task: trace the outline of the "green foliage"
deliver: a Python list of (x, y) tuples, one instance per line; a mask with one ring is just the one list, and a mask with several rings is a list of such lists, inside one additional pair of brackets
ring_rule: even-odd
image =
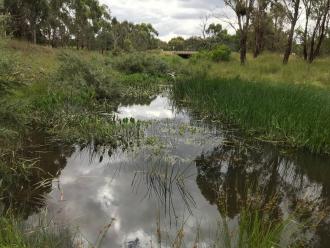
[(7, 54), (3, 52), (0, 58), (0, 96), (2, 96), (18, 86), (20, 86), (22, 83), (19, 77), (19, 73), (18, 68), (17, 68), (15, 59), (11, 57)]
[[(110, 10), (106, 5), (102, 5), (98, 0), (55, 0), (51, 1), (45, 0), (31, 1), (9, 0), (5, 0), (4, 5), (4, 12), (12, 16), (20, 16), (20, 19), (14, 18), (6, 22), (7, 32), (12, 33), (15, 38), (25, 39), (34, 43), (51, 45), (54, 48), (62, 46), (74, 46), (78, 49), (100, 50), (102, 52), (115, 49), (121, 49), (127, 51), (135, 50), (142, 51), (159, 47), (161, 41), (157, 38), (158, 33), (151, 24), (144, 23), (138, 24), (134, 24), (126, 21), (120, 22), (111, 16)], [(2, 27), (4, 22), (0, 17), (0, 37), (3, 29)], [(3, 10), (0, 6), (0, 15)]]
[[(215, 243), (214, 248), (267, 248), (280, 247), (281, 236), (286, 227), (288, 226), (289, 220), (277, 221), (266, 220), (269, 219), (258, 212), (258, 211), (251, 209), (243, 209), (240, 214), (240, 216), (237, 230), (231, 231), (229, 227), (228, 223), (225, 217), (219, 224), (219, 232), (216, 239)], [(288, 245), (284, 245), (281, 247), (291, 247)]]
[(159, 86), (160, 82), (165, 84), (168, 83), (166, 78), (159, 77), (150, 75), (145, 73), (136, 73), (134, 74), (120, 74), (117, 78), (118, 82), (122, 85), (121, 96), (121, 101), (125, 101), (125, 99), (129, 100), (130, 99), (142, 99), (144, 98), (148, 100), (151, 99), (149, 98), (162, 92)]
[(168, 43), (169, 50), (177, 51), (181, 51), (186, 49), (185, 43), (185, 39), (182, 37), (174, 37), (176, 38), (172, 38)]
[(211, 79), (199, 77), (176, 83), (173, 90), (176, 96), (189, 102), (193, 108), (214, 118), (220, 118), (239, 125), (243, 129), (248, 132), (261, 139), (279, 143), (286, 143), (298, 147), (306, 148), (315, 153), (330, 153), (330, 96), (328, 91), (317, 87), (302, 85), (294, 85), (285, 83), (281, 84), (275, 84), (245, 81), (238, 78), (230, 79)]
[(214, 49), (211, 52), (210, 50), (210, 55), (213, 61), (217, 62), (224, 61), (230, 61), (231, 49), (225, 45), (221, 45), (219, 46), (218, 46)]
[(18, 219), (11, 216), (0, 216), (0, 247), (7, 248), (46, 248), (44, 247), (52, 248), (56, 248), (60, 247), (67, 248), (75, 248), (74, 236), (70, 230), (66, 227), (60, 227), (55, 225), (51, 222), (47, 222), (46, 220), (42, 220), (41, 225), (35, 226), (24, 223), (24, 220)]
[(107, 71), (104, 65), (100, 65), (101, 61), (88, 61), (83, 59), (72, 53), (64, 53), (59, 56), (60, 66), (59, 70), (57, 75), (59, 84), (65, 87), (71, 86), (72, 94), (77, 91), (82, 92), (82, 89), (95, 95), (96, 99), (111, 99), (115, 98), (119, 96), (119, 90), (117, 84), (113, 80), (110, 75)]
[(156, 55), (149, 54), (145, 53), (133, 53), (131, 54), (126, 54), (120, 57), (117, 57), (114, 63), (114, 67), (122, 72), (130, 74), (139, 73), (144, 73), (149, 74), (155, 76), (164, 76), (168, 73), (170, 68), (167, 63)]
[(1, 14), (1, 1), (0, 4), (0, 38), (2, 37), (6, 37), (6, 32), (8, 25), (8, 24), (10, 21), (10, 16)]
[(17, 144), (19, 144), (19, 139), (20, 135), (18, 130), (20, 130), (21, 125), (24, 125), (24, 122), (15, 117), (12, 111), (12, 106), (6, 104), (6, 95), (12, 94), (14, 90), (23, 85), (22, 80), (20, 76), (20, 72), (15, 59), (11, 57), (4, 52), (0, 58), (0, 146), (9, 147), (13, 147)]
[(126, 39), (124, 40), (123, 49), (127, 52), (132, 52), (133, 50), (133, 45), (131, 41), (132, 40)]
[(197, 52), (199, 53), (194, 54), (190, 60), (191, 63), (196, 64), (202, 65), (205, 61), (209, 60), (210, 61), (217, 62), (226, 61), (224, 62), (230, 61), (231, 57), (231, 49), (225, 45), (220, 45), (215, 48), (211, 50), (204, 50)]
[[(36, 196), (32, 192), (31, 188), (36, 187), (31, 185), (31, 184), (35, 183), (34, 179), (39, 177), (36, 176), (41, 173), (40, 169), (36, 167), (36, 160), (28, 160), (22, 159), (17, 157), (15, 152), (11, 151), (5, 152), (0, 150), (0, 199), (6, 203), (6, 209), (20, 209), (20, 211), (24, 212), (24, 209), (29, 207), (29, 203), (37, 200), (32, 198)], [(24, 195), (26, 197), (20, 197), (20, 195)], [(1, 216), (1, 209), (0, 211), (0, 218)], [(25, 213), (18, 213), (23, 215)]]

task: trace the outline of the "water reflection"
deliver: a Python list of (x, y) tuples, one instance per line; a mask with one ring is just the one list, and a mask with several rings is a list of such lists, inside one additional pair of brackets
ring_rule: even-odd
[[(91, 164), (90, 158), (86, 153), (77, 151), (68, 161), (68, 166), (63, 171), (58, 181), (61, 190), (55, 187), (47, 202), (49, 212), (53, 214), (58, 222), (68, 221), (79, 226), (82, 233), (90, 240), (96, 240), (99, 230), (114, 218), (115, 222), (104, 239), (104, 247), (116, 247), (138, 238), (143, 248), (152, 241), (156, 243), (156, 226), (157, 214), (161, 216), (163, 227), (169, 230), (181, 222), (182, 218), (192, 214), (198, 216), (200, 211), (209, 209), (207, 219), (210, 223), (217, 214), (216, 209), (208, 204), (200, 194), (193, 180), (185, 181), (184, 185), (179, 184), (181, 179), (175, 180), (178, 174), (179, 168), (172, 164), (167, 178), (159, 178), (159, 171), (154, 172), (155, 166), (150, 171), (145, 167), (146, 157), (142, 156), (131, 156), (130, 154), (119, 152), (100, 164), (98, 159), (94, 159)], [(180, 171), (180, 177), (194, 173), (194, 167), (187, 166), (185, 172)], [(143, 167), (145, 171), (140, 179), (137, 177)], [(198, 207), (192, 204), (191, 199), (199, 203)], [(210, 232), (206, 221), (205, 232)], [(185, 196), (186, 192), (191, 192), (190, 197)], [(161, 177), (166, 175), (161, 170)], [(184, 190), (180, 191), (183, 186)], [(164, 165), (163, 161), (160, 165)]]
[[(144, 130), (145, 138), (139, 146), (129, 150), (118, 147), (71, 147), (48, 145), (43, 140), (31, 140), (24, 157), (39, 157), (39, 165), (45, 172), (31, 175), (31, 182), (22, 191), (10, 193), (18, 194), (17, 207), (26, 206), (25, 211), (28, 216), (45, 205), (57, 223), (69, 223), (78, 226), (80, 231), (86, 239), (92, 242), (98, 239), (100, 231), (114, 220), (102, 243), (104, 247), (148, 247), (152, 244), (155, 248), (159, 242), (159, 228), (164, 239), (162, 243), (163, 247), (170, 247), (171, 243), (164, 237), (175, 237), (177, 231), (184, 222), (185, 243), (187, 247), (193, 247), (196, 239), (196, 233), (200, 233), (200, 242), (209, 248), (219, 217), (224, 216), (237, 221), (241, 209), (252, 199), (257, 199), (261, 208), (272, 202), (277, 217), (286, 215), (299, 206), (303, 207), (308, 203), (313, 203), (314, 215), (318, 214), (322, 206), (329, 206), (330, 174), (329, 159), (299, 153), (284, 155), (274, 147), (246, 141), (212, 124), (196, 121), (185, 111), (178, 111), (171, 106), (169, 99), (163, 96), (158, 96), (148, 105), (120, 106), (118, 110), (120, 118), (131, 117), (142, 120), (153, 120)], [(328, 219), (323, 219), (323, 223), (316, 228), (313, 243), (316, 247), (327, 247), (329, 239)], [(35, 191), (33, 187), (38, 181), (54, 179), (48, 184)]]
[(45, 197), (48, 194), (52, 191), (52, 180), (56, 177), (60, 175), (61, 171), (67, 164), (67, 157), (71, 156), (73, 150), (68, 146), (57, 146), (59, 145), (49, 143), (47, 137), (40, 133), (33, 133), (25, 142), (23, 151), (19, 151), (19, 157), (23, 157), (27, 164), (33, 164), (33, 169), (29, 169), (29, 173), (20, 174), (20, 171), (12, 177), (13, 182), (7, 185), (0, 185), (6, 188), (2, 200), (4, 211), (10, 209), (23, 216), (27, 217), (32, 214), (39, 212), (42, 207), (46, 206)]
[[(329, 206), (329, 180), (323, 180), (330, 177), (329, 158), (317, 158), (313, 156), (299, 153), (292, 155), (282, 155), (275, 147), (258, 144), (252, 144), (236, 137), (227, 136), (227, 141), (212, 151), (201, 155), (196, 161), (196, 165), (198, 169), (197, 183), (206, 199), (212, 204), (216, 205), (218, 209), (223, 215), (233, 219), (239, 215), (241, 211), (252, 201), (256, 201), (257, 209), (267, 209), (271, 205), (272, 211), (277, 217), (286, 216), (295, 211), (303, 212), (314, 215), (315, 223), (321, 220), (321, 223), (315, 232), (314, 239), (310, 240), (314, 247), (327, 247), (330, 241), (329, 230), (327, 226), (329, 223), (329, 216), (325, 206)], [(315, 176), (315, 170), (322, 171), (323, 176)]]
[(149, 104), (144, 105), (138, 104), (134, 104), (129, 106), (125, 105), (119, 106), (118, 110), (118, 118), (134, 118), (140, 120), (154, 120), (175, 119), (184, 120), (188, 121), (189, 120), (188, 116), (183, 113), (178, 112), (174, 110), (172, 106), (170, 105), (170, 101), (167, 97), (163, 96), (158, 96)]

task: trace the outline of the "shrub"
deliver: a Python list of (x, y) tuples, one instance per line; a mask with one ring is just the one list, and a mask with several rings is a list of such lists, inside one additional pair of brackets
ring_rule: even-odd
[(126, 73), (130, 74), (139, 73), (144, 73), (156, 76), (162, 76), (168, 72), (169, 71), (169, 67), (167, 63), (163, 60), (154, 55), (143, 53), (133, 53), (129, 54), (126, 54), (122, 56), (117, 58), (114, 62), (114, 67), (119, 70)]
[(190, 60), (191, 63), (196, 64), (201, 60), (212, 60), (216, 62), (225, 61), (229, 61), (231, 56), (231, 50), (228, 46), (224, 45), (220, 45), (215, 48), (211, 50), (207, 50), (201, 51), (196, 54), (194, 54)]
[(119, 96), (118, 86), (113, 81), (107, 70), (103, 67), (98, 65), (98, 63), (88, 62), (77, 56), (69, 53), (65, 53), (60, 55), (59, 59), (60, 61), (60, 67), (58, 73), (58, 81), (61, 82), (62, 86), (72, 86), (71, 90), (75, 89), (80, 92), (82, 88), (87, 88), (87, 90), (93, 90), (95, 94), (98, 99), (107, 99), (114, 98)]
[(192, 55), (192, 56), (189, 60), (192, 64), (196, 64), (200, 62), (202, 60), (208, 60), (210, 57), (210, 55), (208, 51), (204, 50), (205, 51), (200, 51), (197, 53)]
[(229, 61), (230, 59), (231, 54), (231, 50), (228, 46), (224, 45), (220, 45), (210, 52), (210, 57), (211, 57), (213, 61), (217, 62), (222, 61)]

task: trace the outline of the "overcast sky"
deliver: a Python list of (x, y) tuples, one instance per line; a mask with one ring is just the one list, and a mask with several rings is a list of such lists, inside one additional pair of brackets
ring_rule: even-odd
[[(163, 40), (167, 41), (171, 38), (179, 35), (185, 37), (196, 35), (201, 35), (201, 29), (200, 25), (201, 21), (201, 17), (211, 12), (226, 12), (226, 15), (231, 15), (230, 10), (224, 8), (223, 0), (100, 0), (100, 2), (109, 6), (113, 16), (118, 18), (120, 21), (127, 20), (136, 23), (146, 22), (152, 24), (160, 34), (159, 37)], [(218, 21), (214, 19), (213, 21)]]

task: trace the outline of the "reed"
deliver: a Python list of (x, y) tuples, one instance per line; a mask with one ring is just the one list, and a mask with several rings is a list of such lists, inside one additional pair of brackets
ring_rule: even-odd
[(180, 81), (174, 84), (173, 90), (174, 98), (183, 101), (193, 109), (201, 113), (206, 117), (223, 120), (232, 124), (236, 124), (248, 133), (259, 139), (270, 141), (276, 143), (288, 144), (295, 147), (304, 148), (316, 153), (330, 153), (330, 92), (320, 87), (309, 85), (300, 85), (285, 83), (269, 83), (250, 81), (246, 81), (238, 78), (226, 79), (220, 78), (194, 77), (189, 79)]

